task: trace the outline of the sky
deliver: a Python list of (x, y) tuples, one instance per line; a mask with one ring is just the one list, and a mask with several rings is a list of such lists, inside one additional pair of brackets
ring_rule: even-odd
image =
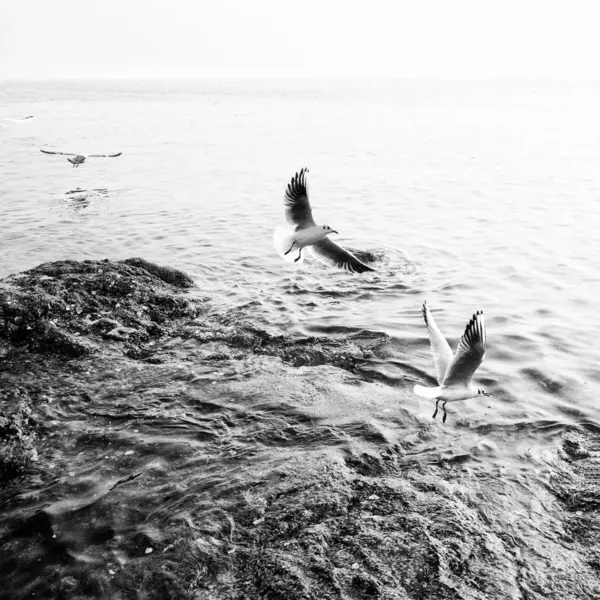
[(117, 77), (329, 78), (334, 77), (449, 78), (555, 78), (600, 79), (600, 1), (568, 0), (304, 0), (292, 2), (285, 0), (5, 0), (0, 21), (0, 79), (110, 78)]

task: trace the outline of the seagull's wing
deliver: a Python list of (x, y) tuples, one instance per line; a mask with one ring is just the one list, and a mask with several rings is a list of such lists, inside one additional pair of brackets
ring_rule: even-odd
[(435, 322), (426, 302), (424, 302), (422, 309), (424, 319), (430, 339), (431, 349), (437, 373), (437, 379), (440, 386), (444, 379), (447, 369), (453, 358), (453, 353), (448, 343)]
[(473, 316), (467, 325), (464, 333), (460, 340), (455, 354), (447, 370), (443, 385), (447, 386), (455, 384), (461, 384), (468, 385), (475, 372), (480, 365), (485, 355), (486, 333), (484, 319), (482, 311), (478, 311)]
[(43, 153), (57, 155), (76, 156), (77, 156), (77, 154), (71, 153), (67, 153), (55, 151), (50, 151), (42, 149), (39, 150)]
[(351, 253), (344, 249), (328, 238), (327, 238), (308, 247), (312, 254), (321, 262), (329, 266), (342, 268), (352, 273), (362, 273), (368, 271), (375, 271), (371, 267), (367, 266)]
[(307, 176), (308, 168), (303, 168), (293, 177), (287, 187), (284, 199), (286, 219), (290, 225), (295, 226), (296, 230), (308, 228), (316, 225), (313, 218), (308, 196)]
[(92, 154), (86, 156), (88, 157), (117, 157), (121, 155), (123, 153), (121, 152), (120, 152), (116, 154), (106, 155), (107, 154), (96, 155)]

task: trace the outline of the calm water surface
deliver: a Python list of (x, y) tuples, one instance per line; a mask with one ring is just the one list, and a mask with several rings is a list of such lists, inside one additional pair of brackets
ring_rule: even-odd
[[(600, 392), (600, 317), (596, 306), (600, 293), (600, 86), (538, 83), (308, 82), (168, 82), (24, 83), (3, 84), (3, 117), (34, 115), (34, 120), (1, 128), (3, 175), (1, 204), (0, 277), (52, 260), (140, 257), (186, 270), (218, 305), (241, 308), (268, 330), (348, 337), (362, 332), (389, 333), (390, 341), (372, 366), (405, 387), (405, 378), (434, 373), (420, 307), (425, 298), (453, 347), (475, 309), (485, 310), (489, 350), (477, 378), (494, 396), (454, 405), (442, 435), (448, 444), (474, 445), (484, 434), (493, 440), (497, 461), (515, 457), (526, 450), (544, 453), (561, 429), (572, 424), (600, 428), (597, 399)], [(282, 196), (290, 177), (304, 165), (310, 168), (310, 188), (315, 219), (340, 231), (340, 244), (372, 251), (381, 256), (376, 274), (353, 276), (308, 262), (297, 268), (282, 262), (271, 247), (272, 229), (283, 219)], [(81, 153), (124, 153), (117, 159), (92, 159), (76, 170), (63, 157), (40, 154), (39, 148)], [(362, 417), (382, 421), (393, 416), (394, 403), (374, 398)], [(407, 408), (423, 422), (431, 419), (432, 403), (415, 401)]]

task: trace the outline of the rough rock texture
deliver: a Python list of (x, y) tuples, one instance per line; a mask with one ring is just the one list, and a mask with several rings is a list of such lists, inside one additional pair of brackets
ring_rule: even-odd
[[(461, 453), (448, 460), (436, 451), (435, 423), (421, 424), (405, 409), (383, 430), (372, 424), (372, 411), (398, 399), (401, 390), (379, 381), (364, 365), (379, 341), (278, 337), (256, 328), (241, 312), (219, 312), (191, 288), (187, 275), (137, 259), (119, 262), (95, 261), (50, 263), (0, 281), (0, 479), (0, 597), (222, 600), (448, 600), (572, 600), (600, 598), (600, 445), (597, 433), (573, 430), (564, 436), (553, 461), (536, 464), (530, 475), (472, 469)], [(390, 430), (403, 427), (416, 433), (389, 441)]]
[(188, 276), (173, 269), (162, 268), (139, 259), (119, 262), (99, 261), (66, 261), (44, 264), (30, 271), (11, 276), (0, 283), (0, 338), (4, 343), (4, 354), (13, 348), (77, 357), (98, 351), (102, 339), (114, 339), (125, 342), (125, 351), (139, 352), (139, 344), (164, 335), (163, 323), (184, 317), (193, 318), (198, 315), (201, 306), (173, 293), (173, 285), (188, 287), (191, 283)]
[(177, 288), (189, 288), (193, 283), (186, 274), (171, 268), (158, 266), (139, 258), (122, 261), (66, 261), (44, 264), (27, 272), (11, 276), (0, 282), (0, 355), (10, 359), (10, 351), (46, 352), (67, 357), (78, 357), (101, 351), (105, 353), (114, 348), (104, 343), (108, 340), (119, 342), (118, 349), (132, 358), (146, 359), (154, 353), (156, 339), (176, 336), (193, 337), (200, 342), (223, 341), (233, 346), (267, 354), (278, 355), (296, 365), (334, 364), (350, 369), (369, 352), (353, 343), (324, 341), (318, 338), (292, 339), (285, 336), (273, 336), (254, 327), (249, 321), (234, 313), (206, 315), (205, 299), (185, 296), (177, 292)]
[[(415, 599), (570, 598), (595, 598), (600, 591), (598, 572), (598, 510), (589, 510), (579, 518), (585, 530), (566, 533), (560, 524), (550, 521), (562, 513), (556, 505), (522, 523), (516, 522), (510, 497), (518, 494), (516, 486), (486, 477), (468, 477), (461, 469), (424, 466), (392, 448), (378, 456), (366, 455), (349, 458), (344, 465), (336, 465), (309, 476), (297, 476), (274, 494), (270, 494), (258, 530), (252, 533), (257, 547), (244, 556), (243, 567), (255, 590), (250, 598), (358, 598)], [(571, 489), (557, 484), (552, 493), (571, 497)], [(599, 499), (597, 486), (587, 486), (584, 495)]]
[(584, 547), (588, 563), (596, 572), (600, 574), (600, 439), (596, 436), (574, 432), (565, 435), (561, 449), (562, 461), (558, 462), (556, 473), (553, 474), (553, 483), (558, 497), (566, 510), (565, 527), (567, 534), (571, 539), (576, 540)]
[(35, 424), (31, 417), (33, 410), (32, 403), (27, 391), (21, 388), (13, 389), (0, 389), (0, 482), (22, 474), (37, 460)]
[(160, 266), (138, 257), (124, 260), (123, 263), (133, 266), (141, 268), (154, 275), (166, 283), (179, 287), (186, 288), (194, 287), (194, 283), (191, 277), (181, 271), (170, 267)]
[[(349, 370), (357, 369), (357, 363), (370, 353), (369, 349), (347, 341), (327, 341), (316, 338), (291, 339), (285, 336), (273, 336), (254, 327), (249, 320), (236, 313), (207, 313), (206, 299), (183, 294), (178, 290), (194, 286), (191, 278), (183, 272), (153, 264), (140, 258), (134, 258), (121, 261), (65, 261), (43, 264), (29, 271), (11, 276), (0, 282), (0, 370), (19, 370), (23, 354), (35, 353), (69, 359), (95, 355), (124, 355), (133, 359), (157, 363), (164, 360), (155, 356), (160, 346), (158, 341), (173, 338), (194, 340), (204, 345), (210, 342), (224, 342), (218, 353), (210, 353), (209, 360), (231, 357), (241, 349), (255, 353), (277, 356), (295, 366), (331, 364)], [(20, 473), (32, 460), (35, 452), (33, 435), (27, 432), (22, 401), (17, 408), (6, 414), (0, 424), (11, 453), (5, 459), (4, 477)]]

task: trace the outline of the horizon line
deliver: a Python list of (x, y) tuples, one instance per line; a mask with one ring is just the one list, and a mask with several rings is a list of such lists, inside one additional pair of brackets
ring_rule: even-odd
[(45, 82), (98, 81), (246, 81), (417, 81), (438, 81), (499, 82), (521, 81), (552, 82), (584, 82), (593, 83), (600, 82), (600, 75), (581, 76), (571, 75), (435, 75), (383, 75), (379, 74), (371, 75), (363, 74), (357, 75), (303, 74), (290, 76), (276, 73), (266, 74), (224, 74), (188, 74), (154, 75), (142, 74), (128, 75), (122, 74), (95, 76), (63, 75), (50, 77), (46, 76), (20, 77), (0, 77), (0, 84), (15, 82)]

